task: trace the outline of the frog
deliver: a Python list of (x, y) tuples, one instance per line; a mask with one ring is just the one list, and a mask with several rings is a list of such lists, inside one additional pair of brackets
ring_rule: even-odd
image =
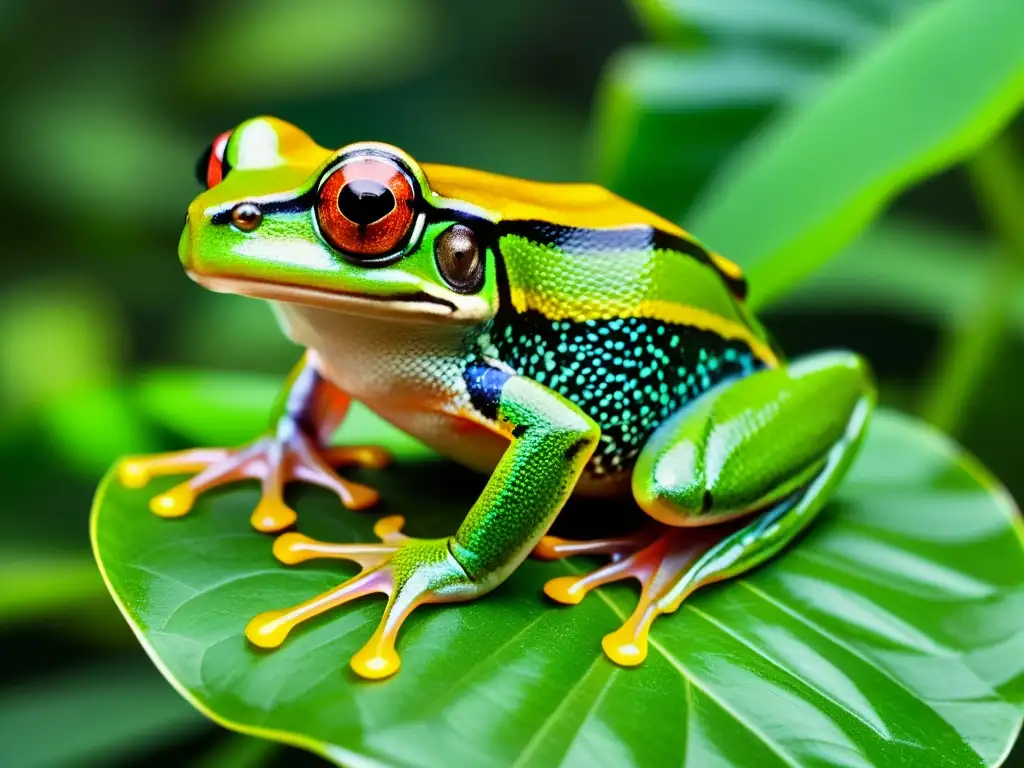
[[(261, 115), (217, 136), (196, 167), (203, 190), (189, 205), (178, 251), (185, 273), (205, 288), (269, 302), (284, 333), (305, 350), (271, 411), (268, 429), (249, 444), (129, 457), (118, 468), (122, 484), (140, 489), (156, 476), (183, 475), (190, 478), (151, 499), (151, 512), (170, 519), (189, 513), (200, 494), (238, 481), (258, 480), (262, 491), (250, 525), (275, 537), (271, 551), (286, 566), (317, 559), (349, 560), (361, 570), (334, 588), (300, 603), (261, 613), (248, 622), (244, 634), (255, 648), (275, 649), (302, 623), (371, 594), (387, 597), (379, 625), (349, 664), (359, 677), (377, 681), (397, 673), (402, 662), (396, 648), (400, 627), (418, 606), (479, 599), (509, 578), (530, 554), (550, 561), (583, 554), (608, 559), (591, 570), (548, 580), (543, 592), (555, 602), (575, 606), (592, 590), (626, 579), (641, 585), (634, 613), (600, 642), (610, 661), (627, 668), (644, 662), (655, 618), (674, 613), (700, 587), (742, 575), (779, 554), (809, 528), (847, 473), (865, 435), (877, 394), (868, 362), (853, 350), (828, 349), (789, 360), (748, 306), (746, 277), (738, 266), (674, 223), (595, 184), (531, 181), (445, 164), (422, 164), (394, 145), (370, 141), (325, 149), (299, 128), (278, 118)], [(284, 500), (285, 484), (305, 481), (329, 489), (349, 509), (365, 509), (378, 502), (378, 491), (342, 477), (343, 467), (383, 468), (390, 456), (373, 445), (337, 446), (330, 442), (354, 400), (449, 459), (488, 476), (458, 529), (441, 539), (406, 536), (402, 515), (383, 516), (374, 527), (377, 542), (316, 541), (295, 528), (297, 514)], [(649, 521), (631, 533), (594, 539), (553, 537), (549, 530), (570, 496), (620, 498)]]

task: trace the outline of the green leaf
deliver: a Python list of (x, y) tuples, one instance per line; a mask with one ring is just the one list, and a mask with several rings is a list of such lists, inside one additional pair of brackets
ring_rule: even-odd
[(756, 52), (690, 52), (646, 47), (630, 48), (614, 56), (603, 77), (595, 121), (596, 173), (602, 184), (628, 199), (673, 219), (689, 207), (722, 163), (779, 103), (808, 88), (817, 78), (803, 66)]
[(640, 16), (661, 37), (667, 39), (692, 40), (696, 31), (708, 38), (730, 40), (752, 40), (764, 43), (782, 43), (789, 47), (805, 45), (814, 48), (830, 47), (836, 49), (858, 44), (871, 37), (875, 30), (870, 14), (853, 8), (849, 2), (823, 2), (819, 0), (773, 0), (770, 4), (759, 0), (635, 0)]
[(857, 235), (895, 194), (916, 182), (970, 156), (1005, 125), (1024, 101), (1024, 6), (1017, 0), (947, 0), (924, 6), (877, 45), (853, 61), (812, 98), (806, 98), (743, 150), (698, 205), (689, 222), (694, 233), (747, 268), (755, 308), (776, 298)]
[(781, 0), (767, 5), (759, 0), (633, 0), (639, 16), (657, 39), (674, 44), (672, 48), (647, 46), (629, 48), (613, 57), (600, 82), (594, 124), (595, 170), (599, 181), (619, 194), (672, 219), (681, 219), (722, 165), (779, 108), (804, 95), (841, 58), (875, 40), (914, 0), (837, 0), (833, 1)]
[[(1007, 493), (950, 441), (906, 417), (879, 412), (852, 473), (810, 533), (787, 553), (745, 577), (695, 594), (678, 613), (655, 623), (651, 656), (637, 670), (618, 669), (602, 655), (598, 641), (632, 610), (636, 595), (626, 586), (603, 589), (574, 608), (555, 607), (540, 592), (546, 578), (582, 570), (587, 562), (527, 562), (495, 593), (470, 603), (415, 612), (402, 634), (403, 671), (383, 684), (356, 681), (346, 664), (366, 640), (380, 615), (380, 602), (363, 601), (311, 623), (273, 653), (248, 646), (242, 629), (254, 614), (304, 600), (353, 574), (344, 564), (285, 567), (273, 560), (269, 538), (251, 530), (247, 521), (258, 492), (247, 487), (204, 498), (186, 519), (160, 520), (146, 511), (147, 491), (130, 491), (108, 479), (99, 491), (92, 521), (94, 548), (114, 597), (150, 655), (176, 688), (204, 713), (232, 729), (305, 747), (346, 765), (546, 766), (561, 765), (994, 765), (1004, 756), (1021, 724), (1024, 695), (1024, 550), (1021, 522)], [(385, 512), (406, 512), (411, 535), (449, 534), (473, 498), (474, 484), (451, 465), (407, 462), (380, 474), (359, 477), (382, 488)], [(335, 541), (369, 540), (376, 515), (348, 513), (323, 492), (302, 490), (297, 501), (303, 531)]]
[(0, 764), (22, 768), (40, 768), (55, 766), (111, 765), (130, 757), (137, 757), (143, 747), (156, 749), (184, 736), (204, 729), (205, 723), (163, 684), (153, 670), (138, 665), (123, 664), (95, 666), (34, 681), (13, 691), (7, 690), (0, 704)]
[[(897, 311), (902, 315), (941, 325), (954, 325), (975, 310), (977, 302), (986, 300), (985, 289), (998, 254), (998, 246), (976, 237), (897, 220), (884, 221), (865, 232), (833, 259), (787, 294), (779, 306), (781, 310), (814, 312), (822, 310), (876, 312)], [(1017, 333), (1024, 334), (1024, 285), (1017, 290), (1011, 320)]]

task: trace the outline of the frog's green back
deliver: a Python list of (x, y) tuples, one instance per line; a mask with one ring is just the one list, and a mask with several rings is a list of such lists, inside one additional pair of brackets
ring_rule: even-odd
[(528, 222), (506, 223), (507, 231), (500, 236), (499, 245), (509, 284), (508, 300), (515, 312), (537, 311), (550, 320), (580, 322), (627, 318), (650, 319), (709, 331), (723, 338), (742, 341), (753, 349), (757, 357), (771, 364), (775, 356), (739, 300), (710, 265), (662, 241), (659, 232), (643, 226), (616, 230), (569, 230)]
[(742, 304), (745, 284), (738, 268), (705, 248), (677, 226), (596, 186), (526, 182), (467, 170), (426, 166), (424, 170), (433, 190), (444, 197), (467, 202), (486, 211), (496, 226), (500, 300), (497, 313), (469, 355), (469, 372), (494, 360), (570, 399), (601, 426), (600, 442), (587, 470), (593, 477), (615, 476), (628, 471), (648, 438), (665, 419), (725, 379), (745, 376), (779, 362), (763, 331)]
[[(602, 232), (613, 231), (638, 230), (658, 233), (667, 246), (696, 257), (713, 267), (736, 295), (743, 299), (746, 291), (745, 281), (738, 265), (701, 245), (693, 236), (674, 223), (620, 197), (597, 185), (577, 183), (550, 183), (524, 180), (471, 169), (425, 163), (422, 167), (434, 192), (447, 198), (468, 202), (489, 212), (493, 220), (513, 224), (517, 222), (536, 222), (570, 233)], [(593, 244), (597, 249), (607, 250), (615, 244), (599, 235)]]

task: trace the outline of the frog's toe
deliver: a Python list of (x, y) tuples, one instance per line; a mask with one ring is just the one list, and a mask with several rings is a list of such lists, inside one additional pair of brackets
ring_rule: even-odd
[(255, 452), (254, 447), (238, 451), (223, 449), (199, 449), (152, 456), (127, 459), (122, 463), (120, 473), (123, 483), (126, 476), (134, 483), (125, 483), (131, 487), (143, 487), (153, 477), (183, 473), (196, 473), (191, 479), (151, 499), (150, 508), (155, 515), (169, 518), (185, 516), (191, 510), (198, 496), (205, 491), (248, 477), (247, 467)]
[[(679, 529), (664, 527), (654, 535), (647, 531), (617, 541), (622, 545), (615, 548), (607, 545), (613, 540), (605, 540), (603, 548), (586, 550), (587, 555), (597, 552), (609, 555), (612, 561), (582, 576), (562, 577), (550, 580), (543, 589), (551, 599), (564, 604), (578, 604), (591, 590), (607, 584), (632, 578), (641, 584), (641, 594), (635, 610), (619, 629), (603, 638), (602, 645), (606, 655), (615, 663), (625, 666), (636, 666), (646, 658), (648, 633), (653, 622), (659, 615), (674, 612), (682, 601), (674, 589), (696, 560), (721, 538), (721, 533), (699, 529)], [(579, 549), (565, 555), (582, 553)]]
[(658, 531), (658, 526), (649, 526), (631, 535), (587, 540), (576, 540), (547, 535), (540, 540), (532, 552), (533, 556), (546, 560), (559, 560), (574, 556), (591, 555), (609, 555), (613, 561), (636, 551), (654, 539)]
[(372, 469), (382, 469), (390, 463), (390, 454), (384, 450), (373, 446), (342, 446), (320, 449), (305, 439), (297, 440), (293, 450), (293, 478), (323, 487), (335, 493), (346, 508), (356, 510), (371, 507), (379, 501), (379, 494), (375, 489), (344, 479), (335, 471), (334, 467), (355, 466)]
[(241, 480), (257, 479), (262, 485), (262, 497), (251, 518), (252, 527), (264, 532), (277, 532), (290, 526), (296, 521), (296, 513), (284, 500), (284, 488), (289, 481), (302, 481), (322, 486), (335, 493), (348, 509), (363, 509), (376, 503), (380, 497), (376, 490), (340, 477), (334, 466), (357, 466), (378, 469), (386, 466), (390, 459), (389, 454), (382, 449), (370, 446), (322, 447), (299, 430), (283, 435), (268, 435), (240, 449), (211, 448), (124, 459), (117, 470), (124, 486), (141, 489), (154, 477), (177, 474), (194, 474), (192, 478), (153, 498), (149, 505), (154, 514), (168, 518), (184, 516), (190, 511), (199, 495), (209, 490)]
[(344, 559), (360, 565), (362, 572), (338, 586), (289, 609), (269, 611), (252, 619), (246, 628), (246, 635), (253, 644), (263, 648), (278, 647), (293, 629), (303, 622), (329, 610), (364, 596), (377, 593), (386, 595), (388, 599), (382, 619), (372, 637), (351, 659), (351, 667), (358, 676), (368, 679), (381, 679), (397, 673), (401, 663), (395, 645), (400, 627), (417, 606), (427, 603), (469, 599), (479, 593), (479, 588), (471, 582), (449, 551), (447, 539), (423, 540), (408, 538), (401, 533), (402, 517), (382, 518), (374, 528), (382, 543), (338, 544), (318, 541), (297, 533), (287, 533), (276, 539), (274, 554), (280, 561), (290, 565), (313, 559)]
[(229, 449), (215, 448), (202, 448), (147, 456), (127, 457), (120, 462), (117, 469), (118, 478), (123, 485), (129, 488), (138, 489), (145, 487), (154, 477), (175, 474), (186, 474), (199, 473), (218, 463), (227, 459), (231, 453)]
[(362, 468), (378, 470), (386, 467), (391, 463), (392, 459), (390, 452), (377, 446), (361, 445), (359, 446), (336, 446), (325, 449), (321, 454), (325, 462), (330, 466), (334, 467), (357, 466)]

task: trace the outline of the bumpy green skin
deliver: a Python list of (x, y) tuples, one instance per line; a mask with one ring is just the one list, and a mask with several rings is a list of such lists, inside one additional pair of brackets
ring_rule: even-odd
[[(485, 592), (503, 580), (537, 544), (575, 487), (588, 484), (614, 493), (629, 489), (645, 512), (671, 526), (697, 526), (759, 511), (756, 521), (715, 547), (679, 579), (675, 595), (749, 568), (777, 552), (813, 519), (853, 458), (875, 398), (864, 361), (850, 353), (824, 353), (786, 364), (743, 302), (744, 283), (729, 265), (680, 231), (641, 212), (635, 225), (581, 226), (587, 215), (573, 208), (593, 187), (564, 193), (566, 211), (549, 206), (550, 217), (512, 201), (500, 212), (480, 207), (487, 194), (447, 197), (432, 187), (428, 174), (458, 188), (461, 180), (441, 167), (429, 174), (398, 149), (359, 144), (330, 154), (276, 121), (260, 118), (237, 127), (225, 151), (231, 173), (192, 203), (180, 247), (181, 261), (193, 277), (219, 290), (233, 290), (284, 304), (285, 331), (318, 354), (316, 365), (335, 386), (392, 419), (401, 408), (439, 411), (508, 437), (509, 445), (481, 495), (441, 555), (437, 543), (406, 541), (392, 559), (400, 594), (415, 586), (419, 601), (457, 599)], [(346, 156), (387, 151), (415, 182), (420, 223), (401, 254), (384, 264), (369, 265), (335, 252), (317, 229), (316, 187)], [(456, 223), (474, 229), (483, 261), (480, 284), (468, 291), (454, 290), (439, 269), (434, 245)], [(293, 299), (267, 286), (301, 287), (335, 299), (356, 296), (372, 300), (374, 321), (307, 308), (308, 296)], [(242, 201), (266, 208), (261, 224), (251, 232), (232, 227), (229, 212)], [(624, 221), (638, 209), (605, 200), (600, 211)], [(500, 201), (513, 198), (518, 182), (498, 179)], [(303, 412), (302, 394), (287, 390), (281, 402)], [(405, 394), (400, 404), (389, 399), (397, 381)], [(506, 211), (534, 211), (519, 220)]]
[[(631, 474), (634, 497), (645, 511), (659, 521), (672, 526), (700, 526), (761, 510), (764, 516), (711, 550), (679, 584), (686, 593), (705, 583), (746, 571), (778, 552), (812, 521), (853, 459), (875, 400), (869, 373), (859, 356), (835, 351), (802, 358), (785, 367), (764, 370), (720, 384), (666, 421), (646, 444)], [(500, 413), (516, 425), (530, 425), (521, 438), (517, 438), (453, 540), (453, 552), (474, 580), (500, 581), (538, 542), (573, 487), (599, 438), (597, 424), (560, 397), (525, 378), (511, 378), (501, 390)]]
[(549, 527), (570, 494), (594, 451), (600, 432), (598, 425), (577, 407), (549, 389), (523, 377), (510, 377), (500, 385), (499, 419), (512, 427), (512, 444), (493, 473), (482, 494), (450, 542), (453, 553), (473, 581), (490, 585), (499, 583), (519, 564)]

